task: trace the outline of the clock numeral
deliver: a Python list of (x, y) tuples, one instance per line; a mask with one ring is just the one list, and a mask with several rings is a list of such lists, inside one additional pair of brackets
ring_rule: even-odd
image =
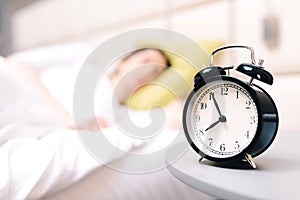
[(239, 149), (240, 147), (239, 141), (235, 141), (234, 149)]
[(199, 134), (203, 135), (204, 133), (204, 131), (202, 128), (198, 129), (199, 133)]
[(209, 100), (212, 100), (214, 95), (214, 92), (210, 92), (209, 96)]
[(209, 138), (208, 141), (209, 141), (208, 145), (209, 143), (209, 146), (211, 146), (213, 141), (213, 138)]
[(225, 151), (225, 144), (224, 143), (220, 145), (220, 151)]
[(250, 134), (249, 136), (249, 131), (247, 131), (245, 135), (248, 140), (249, 138)]
[(221, 87), (221, 95), (228, 95), (228, 87)]
[(199, 122), (201, 118), (200, 115), (196, 115), (195, 118), (197, 122)]
[(200, 107), (201, 110), (205, 110), (207, 107), (207, 103), (203, 102), (201, 102)]
[(239, 91), (236, 91), (236, 99), (240, 98), (239, 97)]
[(255, 121), (255, 116), (251, 116), (250, 119), (250, 124), (255, 124), (256, 120)]
[(246, 109), (250, 109), (251, 101), (246, 101)]

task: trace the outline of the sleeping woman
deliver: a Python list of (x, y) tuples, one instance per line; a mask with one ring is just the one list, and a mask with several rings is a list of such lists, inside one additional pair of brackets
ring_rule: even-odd
[[(102, 77), (95, 94), (95, 111), (97, 116), (97, 125), (94, 120), (95, 119), (88, 120), (82, 124), (78, 124), (76, 128), (94, 130), (92, 129), (96, 129), (98, 124), (99, 124), (102, 128), (110, 126), (113, 124), (113, 120), (112, 115), (108, 115), (108, 113), (111, 113), (112, 106), (118, 110), (120, 115), (122, 115), (122, 110), (127, 110), (124, 105), (125, 102), (128, 98), (135, 90), (152, 81), (162, 73), (169, 65), (168, 59), (166, 57), (163, 52), (157, 49), (149, 48), (145, 48), (134, 51), (121, 59), (121, 61), (116, 63), (113, 70), (106, 76)], [(120, 120), (120, 116), (118, 119)]]
[[(48, 89), (46, 89), (40, 79), (40, 77), (36, 70), (29, 66), (15, 59), (8, 59), (10, 67), (32, 88), (34, 92), (38, 94), (64, 124), (71, 128), (76, 128), (94, 130), (99, 126), (103, 128), (112, 125), (112, 116), (107, 114), (112, 111), (110, 110), (113, 102), (116, 107), (123, 105), (126, 100), (135, 90), (152, 81), (162, 73), (169, 66), (169, 62), (167, 58), (161, 50), (152, 48), (143, 48), (128, 54), (115, 64), (113, 72), (112, 69), (108, 76), (101, 77), (101, 78), (98, 88), (95, 92), (95, 110), (98, 124), (92, 116), (84, 122), (76, 125), (73, 122), (73, 118), (71, 114), (73, 110), (73, 91), (77, 75), (79, 69), (63, 71), (54, 71), (54, 76), (50, 80), (58, 83), (58, 86), (53, 89), (50, 93)], [(61, 99), (61, 95), (58, 94), (65, 94)]]
[(95, 130), (99, 126), (103, 128), (112, 126), (112, 118), (105, 110), (108, 106), (104, 103), (116, 104), (120, 106), (134, 90), (153, 80), (168, 67), (168, 60), (160, 50), (148, 48), (136, 51), (125, 57), (117, 66), (116, 70), (103, 80), (107, 87), (118, 90), (117, 94), (113, 99), (107, 94), (99, 95), (99, 100), (104, 99), (99, 105), (96, 122), (92, 117), (79, 124), (74, 124), (72, 115), (61, 104), (43, 85), (37, 72), (29, 66), (12, 58), (0, 58), (0, 76), (1, 102), (0, 121), (1, 125), (0, 134), (0, 199), (36, 199), (56, 192), (70, 185), (75, 182), (87, 173), (100, 165), (87, 152), (83, 147), (78, 139), (75, 131), (70, 129), (77, 129)]

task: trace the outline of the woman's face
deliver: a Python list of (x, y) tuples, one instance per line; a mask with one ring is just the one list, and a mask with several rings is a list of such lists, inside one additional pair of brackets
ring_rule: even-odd
[(127, 87), (128, 91), (132, 91), (143, 85), (152, 81), (164, 70), (166, 69), (167, 61), (165, 57), (160, 51), (153, 49), (146, 49), (138, 52), (129, 57), (123, 61), (120, 65), (118, 69), (118, 75), (122, 84)]

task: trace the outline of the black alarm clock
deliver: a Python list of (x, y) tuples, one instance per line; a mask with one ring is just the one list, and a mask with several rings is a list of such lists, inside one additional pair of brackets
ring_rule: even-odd
[[(204, 158), (217, 163), (232, 163), (237, 161), (248, 162), (252, 168), (256, 168), (253, 158), (264, 152), (272, 143), (277, 133), (279, 120), (276, 106), (270, 95), (261, 87), (253, 83), (254, 79), (265, 83), (271, 85), (273, 84), (273, 76), (262, 67), (263, 62), (261, 59), (257, 65), (254, 56), (254, 49), (248, 46), (234, 45), (228, 45), (219, 48), (213, 51), (210, 57), (210, 66), (203, 69), (196, 74), (194, 78), (194, 88), (187, 98), (184, 108), (183, 115), (183, 126), (186, 137), (192, 148), (201, 156), (199, 162)], [(216, 52), (229, 48), (245, 48), (251, 51), (251, 63), (243, 63), (238, 66), (236, 70), (250, 77), (250, 81), (244, 81), (238, 78), (233, 77), (228, 73), (235, 67), (222, 67), (213, 65), (213, 57)]]

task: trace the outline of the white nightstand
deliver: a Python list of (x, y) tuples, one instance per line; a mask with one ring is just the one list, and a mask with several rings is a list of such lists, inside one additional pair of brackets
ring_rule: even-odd
[(213, 166), (207, 161), (198, 162), (199, 156), (190, 148), (174, 162), (174, 155), (178, 155), (180, 151), (186, 149), (186, 143), (180, 143), (171, 147), (167, 152), (166, 157), (166, 161), (168, 166), (168, 170), (178, 179), (187, 184), (207, 194), (218, 199), (265, 199), (270, 199), (274, 200), (281, 199), (298, 199), (300, 195), (299, 181), (300, 183), (300, 133), (284, 133), (279, 131), (276, 140), (267, 151), (255, 159), (257, 165), (257, 169), (233, 169), (217, 167)]

